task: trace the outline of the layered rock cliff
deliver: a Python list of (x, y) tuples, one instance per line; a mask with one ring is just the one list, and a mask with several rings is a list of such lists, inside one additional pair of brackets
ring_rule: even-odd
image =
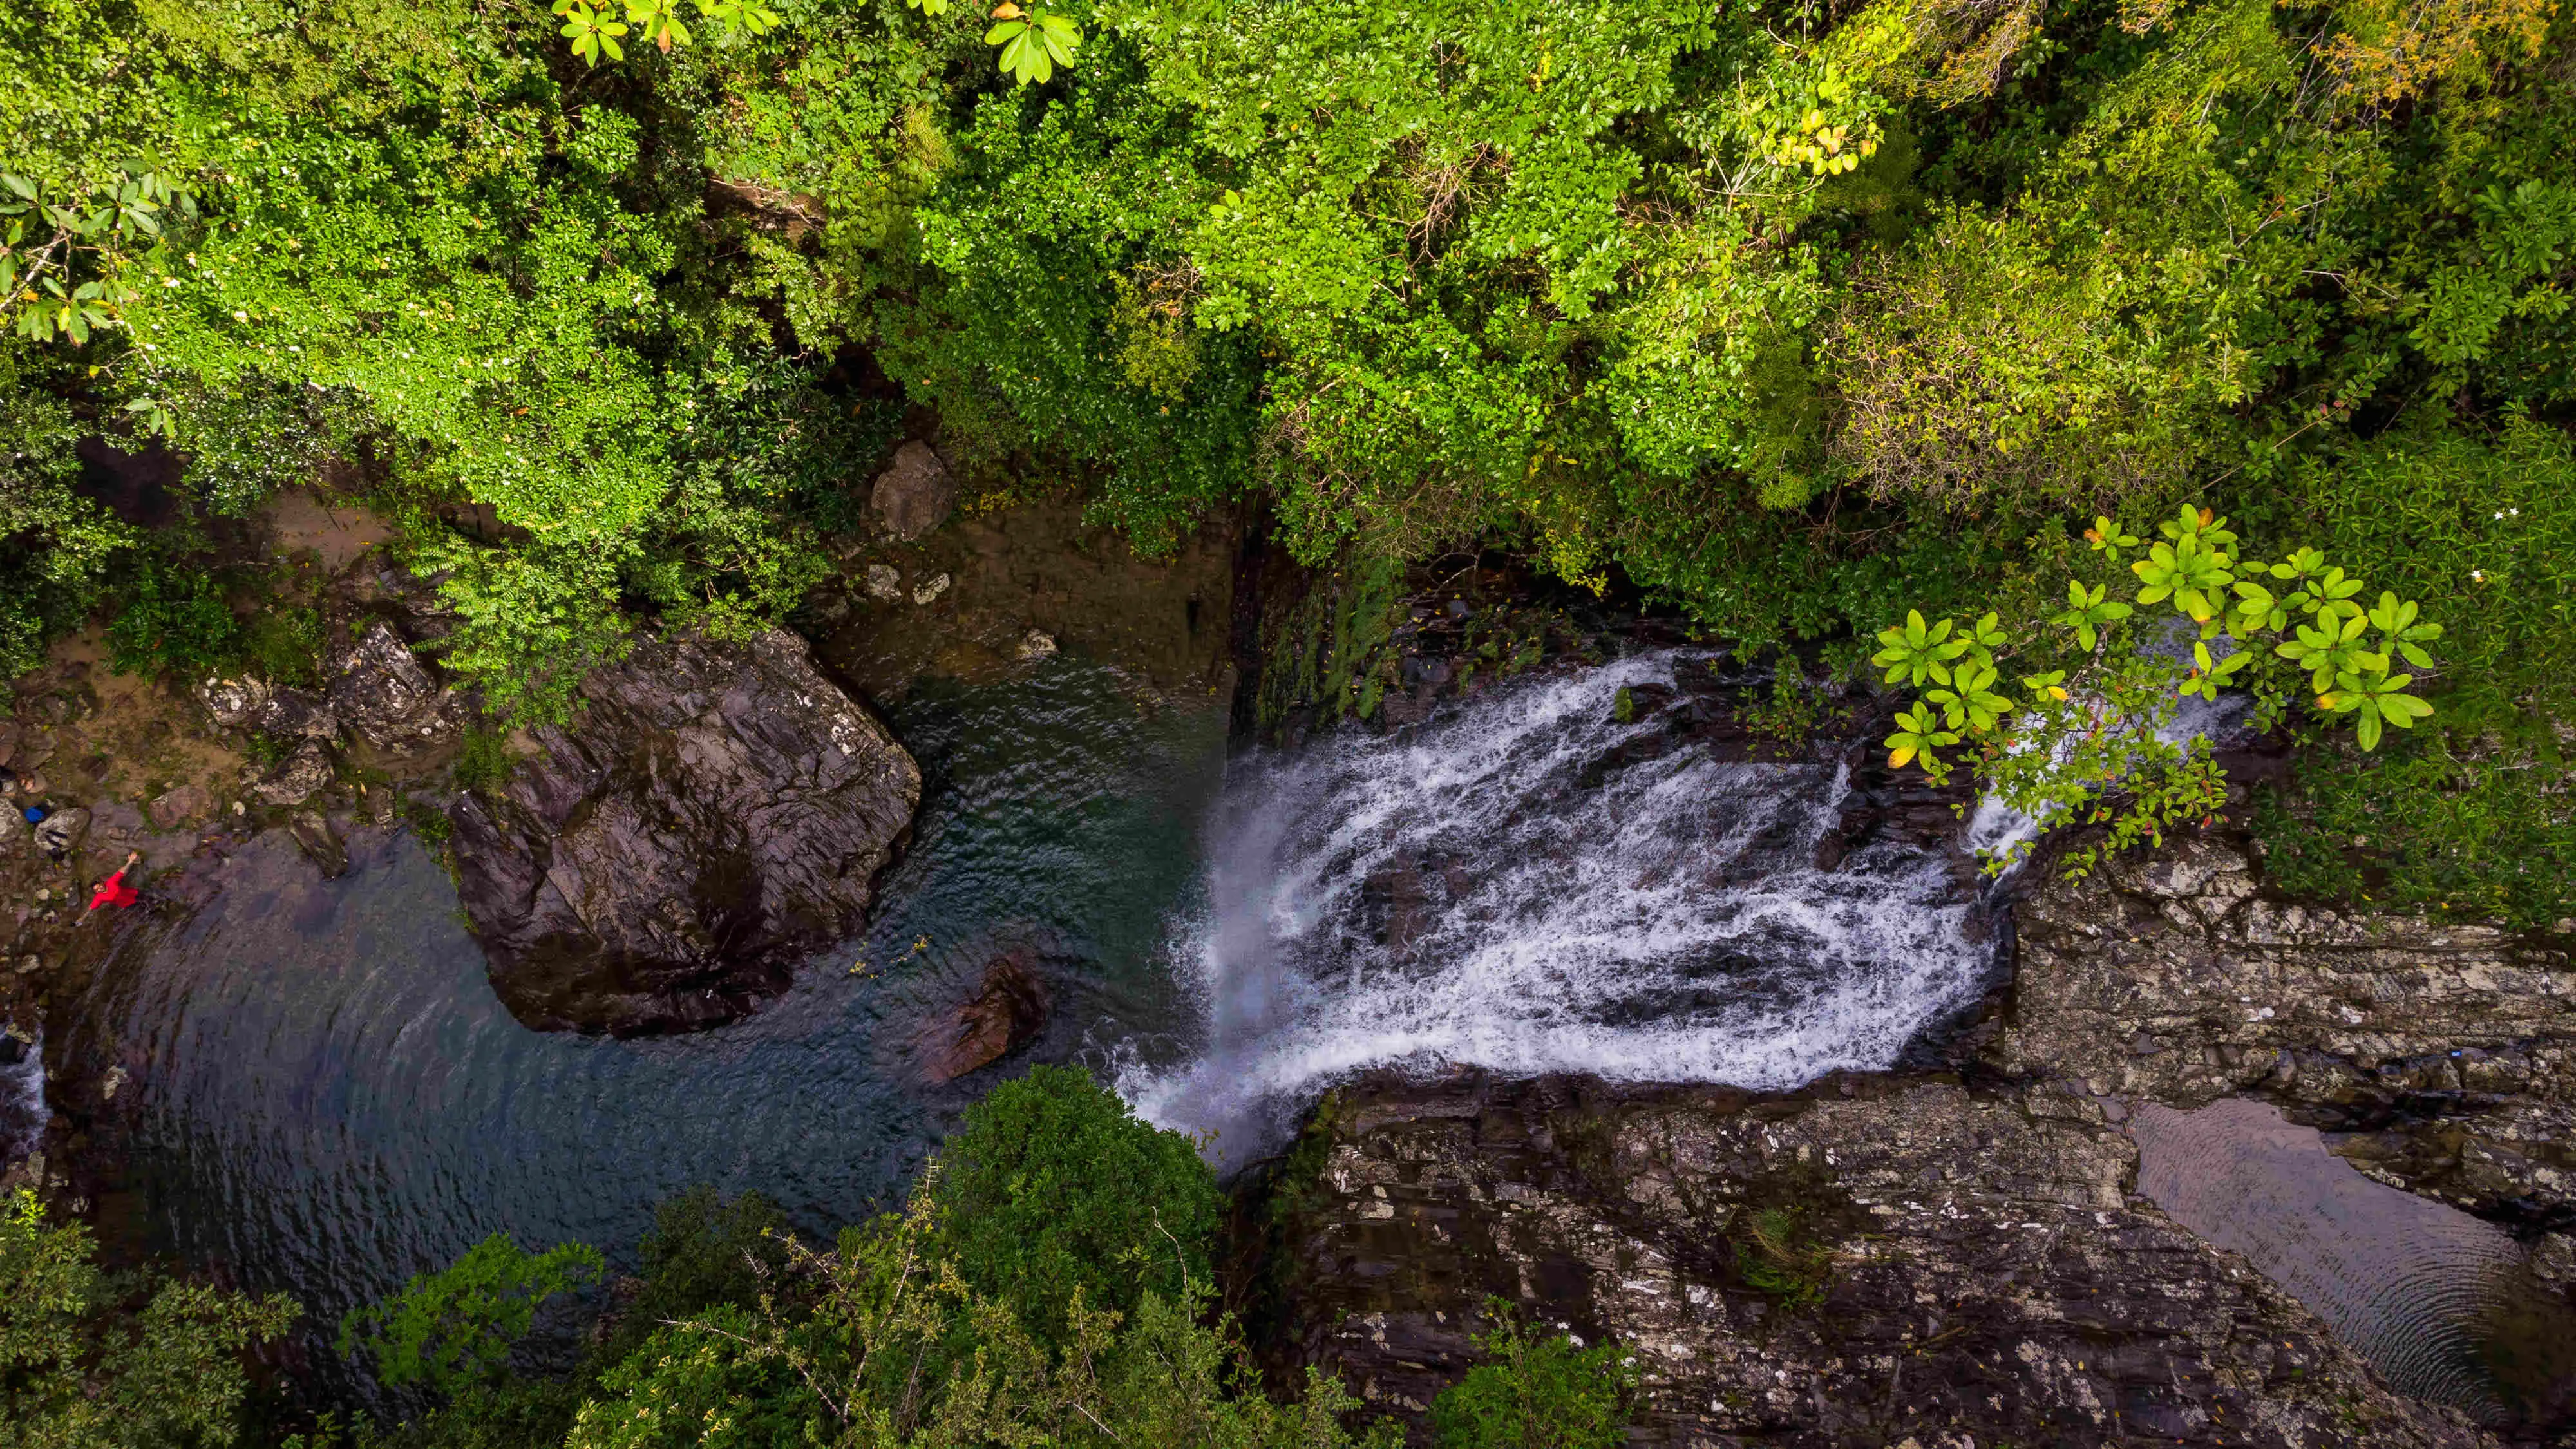
[(2280, 1104), (2294, 1120), (2330, 1131), (2341, 1154), (2379, 1179), (2527, 1229), (2576, 1226), (2576, 966), (2563, 939), (2517, 936), (2492, 927), (2435, 923), (2403, 916), (2345, 914), (2277, 899), (2264, 891), (2257, 862), (2240, 839), (2213, 830), (2151, 856), (2114, 860), (2090, 880), (2041, 879), (2016, 910), (2020, 939), (2009, 1008), (1988, 1060), (2006, 1073), (2079, 1079), (2100, 1090), (2192, 1108), (2221, 1095), (2255, 1095)]
[(1615, 1089), (1584, 1081), (1363, 1083), (1328, 1102), (1273, 1191), (1274, 1350), (1281, 1359), (1339, 1369), (1368, 1401), (1412, 1419), (1475, 1361), (1468, 1338), (1492, 1295), (1593, 1342), (1605, 1334), (1633, 1350), (1642, 1390), (1630, 1444), (1711, 1446), (2288, 1445), (2469, 1446), (2492, 1441), (2455, 1412), (2397, 1397), (2287, 1293), (2128, 1193), (2137, 1151), (2088, 1098), (2047, 1086), (1969, 1086), (1952, 1077), (1842, 1078), (1794, 1095), (1765, 1097), (1716, 1088)]

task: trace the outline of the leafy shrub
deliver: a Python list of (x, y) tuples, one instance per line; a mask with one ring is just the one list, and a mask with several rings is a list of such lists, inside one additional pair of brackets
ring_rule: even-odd
[(725, 1308), (663, 1326), (601, 1380), (602, 1395), (582, 1405), (568, 1449), (639, 1449), (722, 1443), (804, 1443), (846, 1449), (888, 1444), (935, 1446), (1026, 1443), (1093, 1449), (1144, 1444), (1236, 1446), (1246, 1449), (1392, 1449), (1401, 1439), (1388, 1425), (1358, 1440), (1340, 1422), (1358, 1404), (1332, 1380), (1310, 1371), (1302, 1398), (1284, 1405), (1266, 1398), (1228, 1328), (1202, 1324), (1211, 1296), (1202, 1280), (1172, 1298), (1146, 1289), (1123, 1316), (1075, 1301), (1046, 1305), (1063, 1316), (1062, 1342), (1052, 1351), (1004, 1304), (972, 1288), (939, 1253), (930, 1202), (918, 1195), (908, 1212), (844, 1231), (829, 1254), (791, 1243), (779, 1290), (748, 1310)]
[(0, 346), (0, 676), (14, 677), (36, 667), (53, 635), (78, 621), (90, 608), (111, 558), (134, 541), (135, 533), (101, 506), (73, 490), (80, 470), (72, 445), (83, 429), (63, 401), (39, 385), (48, 371)]
[(170, 443), (188, 456), (183, 482), (210, 512), (223, 517), (246, 517), (281, 490), (316, 483), (340, 436), (364, 419), (359, 401), (344, 391), (285, 386), (253, 373), (228, 385), (210, 386), (189, 382), (159, 390), (154, 401), (168, 412)]
[(461, 737), (453, 768), (455, 785), (461, 790), (489, 791), (497, 788), (506, 781), (513, 763), (505, 737), (497, 730), (487, 725), (477, 725), (467, 729)]
[(2267, 791), (2255, 825), (2267, 849), (2266, 869), (2283, 887), (2321, 898), (2381, 903), (2542, 926), (2576, 913), (2576, 800), (2564, 786), (2570, 770), (2557, 722), (2576, 714), (2576, 639), (2566, 601), (2576, 597), (2576, 452), (2563, 432), (2515, 415), (2486, 435), (2419, 413), (2371, 442), (2328, 449), (2298, 469), (2295, 488), (2266, 499), (2273, 530), (2316, 529), (2340, 559), (2409, 597), (2439, 601), (2446, 630), (2428, 692), (2437, 709), (2428, 726), (2371, 756), (2322, 747), (2302, 756), (2287, 790)]
[(1077, 1294), (1091, 1310), (1131, 1314), (1149, 1287), (1170, 1301), (1207, 1276), (1219, 1202), (1213, 1176), (1188, 1137), (1140, 1122), (1119, 1098), (1078, 1067), (1043, 1066), (998, 1087), (967, 1112), (963, 1129), (945, 1145), (929, 1194), (937, 1215), (939, 1252), (953, 1261), (964, 1283), (1009, 1310), (1042, 1342), (1061, 1346), (1074, 1330), (1067, 1313)]
[(365, 1350), (382, 1382), (453, 1392), (491, 1381), (505, 1369), (511, 1348), (531, 1327), (538, 1307), (552, 1295), (597, 1283), (605, 1267), (600, 1253), (585, 1244), (567, 1243), (535, 1256), (517, 1247), (506, 1234), (494, 1233), (438, 1273), (414, 1276), (394, 1299), (351, 1312), (341, 1325), (336, 1346), (343, 1355)]
[[(2110, 825), (2108, 847), (2087, 846), (2064, 857), (2070, 877), (2085, 874), (2102, 855), (2215, 813), (2225, 797), (2205, 738), (2171, 738), (2179, 698), (2216, 700), (2222, 688), (2247, 689), (2262, 727), (2279, 723), (2293, 694), (2313, 695), (2315, 717), (2347, 716), (2362, 752), (2376, 750), (2386, 728), (2408, 731), (2435, 710), (2409, 687), (2436, 663), (2429, 650), (2445, 630), (2388, 590), (2371, 602), (2364, 581), (2309, 547), (2267, 564), (2245, 555), (2227, 518), (2185, 505), (2143, 540), (2106, 515), (2096, 517), (2053, 614), (2034, 609), (1928, 622), (1919, 610), (1878, 634), (1883, 682), (1923, 691), (1886, 739), (1891, 769), (1915, 762), (1938, 783), (1952, 768), (1936, 751), (1964, 744), (1995, 798), (2046, 828), (2080, 818)], [(2030, 845), (2025, 839), (1987, 864), (1999, 871)]]
[(243, 630), (210, 570), (147, 552), (142, 556), (118, 612), (107, 631), (111, 665), (121, 673), (147, 675), (174, 673), (187, 680), (227, 670), (240, 656)]
[(245, 1351), (281, 1338), (297, 1316), (293, 1302), (281, 1295), (261, 1300), (187, 1282), (111, 1277), (94, 1263), (95, 1245), (88, 1228), (76, 1222), (54, 1225), (33, 1193), (22, 1190), (10, 1196), (0, 1217), (0, 1423), (11, 1429), (11, 1442), (74, 1449), (163, 1449), (172, 1445), (228, 1446), (242, 1442), (242, 1411), (249, 1385)]
[(1526, 1323), (1507, 1301), (1490, 1297), (1484, 1307), (1492, 1326), (1473, 1336), (1477, 1349), (1488, 1359), (1434, 1399), (1431, 1410), (1431, 1430), (1440, 1449), (1609, 1449), (1622, 1442), (1637, 1379), (1625, 1350), (1613, 1342), (1581, 1349), (1570, 1336), (1546, 1332)]
[(1922, 235), (1908, 253), (1875, 260), (1847, 294), (1831, 352), (1843, 416), (1833, 447), (1861, 484), (1884, 498), (1912, 493), (1948, 509), (2009, 503), (2108, 508), (2143, 492), (2152, 504), (2158, 483), (2188, 473), (2224, 437), (2212, 406), (2224, 391), (2202, 377), (2187, 353), (2139, 324), (2117, 269), (2063, 270), (2026, 224), (1953, 210)]
[(310, 687), (319, 682), (323, 633), (321, 614), (314, 606), (270, 602), (258, 608), (241, 630), (238, 649), (241, 664), (276, 684)]
[(711, 1186), (701, 1185), (655, 1206), (655, 1224), (640, 1243), (643, 1287), (623, 1314), (623, 1321), (644, 1327), (722, 1305), (749, 1307), (787, 1262), (785, 1217), (776, 1204), (755, 1192), (724, 1199)]

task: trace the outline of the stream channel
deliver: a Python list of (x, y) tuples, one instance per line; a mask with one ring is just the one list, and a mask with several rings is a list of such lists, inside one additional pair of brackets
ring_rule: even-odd
[[(531, 1247), (585, 1240), (624, 1263), (659, 1202), (697, 1183), (770, 1195), (812, 1235), (889, 1207), (968, 1102), (1031, 1059), (1087, 1062), (1151, 1119), (1197, 1133), (1227, 1166), (1274, 1151), (1324, 1085), (1366, 1067), (1446, 1067), (1789, 1088), (1836, 1069), (1894, 1067), (1928, 1028), (1979, 1000), (2003, 968), (1974, 887), (1934, 854), (1880, 844), (1823, 871), (1813, 863), (1846, 789), (1832, 762), (1725, 763), (1694, 749), (1630, 749), (1662, 729), (1652, 711), (1621, 719), (1623, 686), (1668, 686), (1702, 656), (1659, 652), (1500, 686), (1394, 735), (1341, 730), (1288, 754), (1228, 757), (1223, 709), (1143, 706), (1110, 668), (1061, 654), (1009, 683), (922, 685), (887, 713), (926, 777), (913, 846), (886, 881), (870, 932), (809, 959), (790, 993), (749, 1019), (695, 1035), (623, 1041), (526, 1031), (498, 1005), (441, 865), (406, 833), (360, 833), (347, 875), (327, 883), (275, 833), (234, 855), (213, 900), (187, 919), (134, 927), (72, 1021), (66, 1050), (122, 1069), (114, 1116), (122, 1184), (101, 1207), (109, 1234), (305, 1304), (305, 1352), (327, 1391), (367, 1400), (371, 1388), (326, 1348), (337, 1319), (498, 1230)], [(1006, 950), (1041, 961), (1056, 1005), (1041, 1039), (998, 1066), (934, 1087), (919, 1072), (917, 1039)]]

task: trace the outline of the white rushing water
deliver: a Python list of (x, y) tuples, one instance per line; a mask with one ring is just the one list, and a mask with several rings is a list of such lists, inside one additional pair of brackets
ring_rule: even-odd
[(1897, 846), (1871, 847), (1829, 872), (1812, 863), (1847, 788), (1835, 764), (1720, 762), (1695, 745), (1659, 751), (1670, 721), (1648, 709), (1619, 724), (1613, 705), (1622, 686), (1674, 685), (1674, 670), (1706, 668), (1698, 656), (1663, 653), (1493, 691), (1399, 736), (1342, 730), (1290, 754), (1241, 761), (1210, 833), (1206, 909), (1177, 949), (1205, 1017), (1197, 1057), (1175, 1068), (1126, 1067), (1119, 1087), (1151, 1121), (1217, 1136), (1218, 1154), (1235, 1162), (1275, 1146), (1317, 1089), (1365, 1068), (1467, 1065), (1505, 1074), (1586, 1073), (1611, 1079), (1789, 1088), (1836, 1069), (1889, 1067), (1916, 1032), (1979, 994), (1994, 953), (1970, 928), (1971, 900), (1939, 859)]
[(37, 1145), (47, 1114), (44, 1102), (44, 1074), (42, 1064), (42, 1041), (40, 1035), (28, 1040), (13, 1036), (0, 1043), (0, 1166), (17, 1161)]

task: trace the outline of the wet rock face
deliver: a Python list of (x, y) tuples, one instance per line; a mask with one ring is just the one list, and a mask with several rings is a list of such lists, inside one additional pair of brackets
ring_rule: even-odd
[(1877, 1078), (1769, 1099), (1717, 1088), (1609, 1090), (1594, 1082), (1362, 1084), (1327, 1106), (1273, 1200), (1285, 1213), (1271, 1250), (1285, 1290), (1268, 1342), (1274, 1358), (1338, 1370), (1364, 1397), (1413, 1421), (1475, 1361), (1467, 1336), (1488, 1293), (1592, 1342), (1607, 1334), (1634, 1352), (1644, 1400), (1630, 1445), (2302, 1444), (2473, 1445), (2493, 1442), (2457, 1414), (2393, 1396), (2311, 1314), (2261, 1276), (2123, 1192), (2136, 1150), (2086, 1099), (2046, 1087), (1975, 1093), (1946, 1078)]
[(2079, 1079), (2100, 1090), (2194, 1108), (2222, 1095), (2250, 1094), (2280, 1103), (2295, 1121), (2327, 1130), (2336, 1149), (2373, 1177), (2494, 1217), (2562, 1227), (2576, 1220), (2576, 964), (2566, 953), (2495, 929), (2389, 916), (2350, 916), (2266, 898), (2254, 863), (2236, 840), (2210, 833), (2148, 858), (2113, 861), (2086, 882), (2047, 881), (2015, 908), (2020, 941), (2011, 1009), (1989, 1056), (2004, 1071)]
[(790, 962), (806, 950), (859, 927), (871, 902), (874, 881), (905, 840), (921, 788), (918, 766), (869, 711), (816, 671), (800, 639), (776, 630), (739, 645), (675, 636), (641, 644), (625, 662), (592, 677), (573, 725), (535, 731), (537, 750), (497, 793), (461, 795), (449, 817), (462, 901), (502, 1002), (527, 1026), (625, 1035), (706, 1027), (744, 1015), (788, 986)]

